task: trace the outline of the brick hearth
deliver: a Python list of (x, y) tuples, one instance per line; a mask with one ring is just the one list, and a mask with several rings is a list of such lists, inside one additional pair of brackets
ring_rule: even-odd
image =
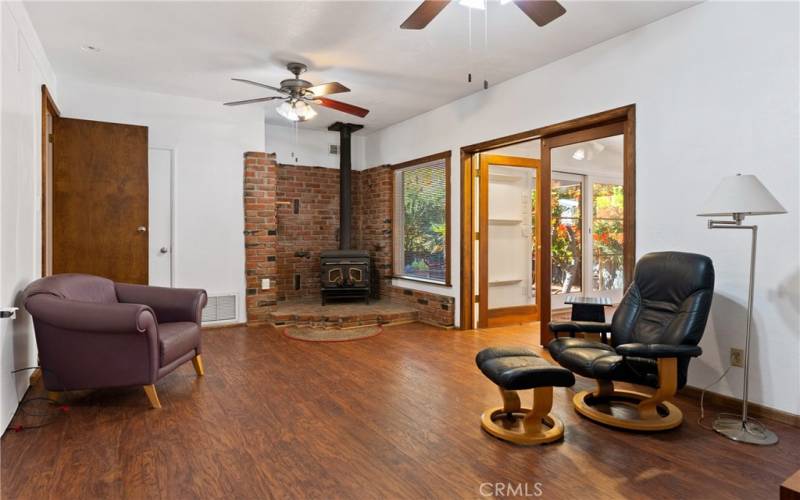
[(341, 328), (374, 325), (400, 324), (419, 320), (419, 312), (413, 308), (386, 300), (374, 301), (369, 305), (359, 302), (344, 302), (330, 303), (323, 307), (318, 300), (305, 299), (280, 302), (275, 310), (269, 313), (269, 322), (276, 327), (291, 326), (310, 326), (326, 328), (334, 327)]
[[(311, 312), (307, 309), (319, 304), (320, 290), (320, 251), (338, 249), (339, 203), (339, 170), (318, 167), (278, 164), (274, 154), (252, 152), (245, 154), (244, 173), (245, 243), (248, 323), (283, 323), (290, 308), (302, 307), (304, 321), (323, 321), (314, 319), (334, 315), (326, 308)], [(340, 325), (369, 321), (380, 322), (393, 314), (380, 312), (389, 304), (415, 312), (414, 318), (401, 317), (401, 321), (418, 320), (441, 326), (452, 326), (454, 322), (454, 299), (446, 296), (398, 287), (391, 285), (392, 263), (392, 171), (390, 166), (381, 166), (352, 172), (353, 206), (353, 247), (369, 251), (373, 264), (373, 290), (382, 300), (375, 305), (375, 311), (355, 314), (348, 310), (333, 324)], [(261, 281), (269, 277), (272, 282), (271, 290), (261, 290)], [(343, 303), (329, 307), (347, 307)]]

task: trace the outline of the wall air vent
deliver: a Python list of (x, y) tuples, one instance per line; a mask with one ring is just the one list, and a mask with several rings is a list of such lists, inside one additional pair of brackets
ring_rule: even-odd
[(338, 155), (339, 153), (339, 146), (334, 144), (330, 144), (329, 147), (329, 154), (334, 155)]
[(207, 305), (202, 312), (202, 323), (210, 322), (235, 320), (237, 317), (237, 307), (236, 294), (227, 295), (209, 296)]

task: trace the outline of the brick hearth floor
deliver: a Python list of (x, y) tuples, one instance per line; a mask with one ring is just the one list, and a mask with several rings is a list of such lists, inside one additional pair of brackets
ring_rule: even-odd
[(268, 321), (277, 327), (294, 326), (312, 326), (328, 328), (344, 328), (380, 324), (396, 324), (418, 320), (418, 312), (410, 307), (401, 304), (391, 303), (387, 299), (373, 300), (367, 305), (360, 301), (333, 301), (322, 307), (319, 299), (302, 299), (279, 302), (277, 309), (268, 314)]

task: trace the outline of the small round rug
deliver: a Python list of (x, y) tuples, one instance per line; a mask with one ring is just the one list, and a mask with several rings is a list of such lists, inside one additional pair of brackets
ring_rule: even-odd
[(284, 335), (292, 339), (313, 342), (336, 342), (358, 340), (372, 337), (377, 335), (382, 332), (382, 328), (377, 325), (369, 326), (350, 328), (345, 329), (302, 327), (288, 327), (283, 330)]

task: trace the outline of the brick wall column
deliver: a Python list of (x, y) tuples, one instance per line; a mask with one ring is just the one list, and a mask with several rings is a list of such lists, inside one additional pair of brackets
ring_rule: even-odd
[[(248, 324), (266, 322), (269, 312), (274, 309), (277, 303), (277, 220), (276, 215), (277, 165), (275, 155), (261, 152), (246, 152), (244, 156), (244, 199), (246, 306)], [(271, 287), (268, 291), (261, 288), (261, 280), (266, 278), (271, 279)]]

